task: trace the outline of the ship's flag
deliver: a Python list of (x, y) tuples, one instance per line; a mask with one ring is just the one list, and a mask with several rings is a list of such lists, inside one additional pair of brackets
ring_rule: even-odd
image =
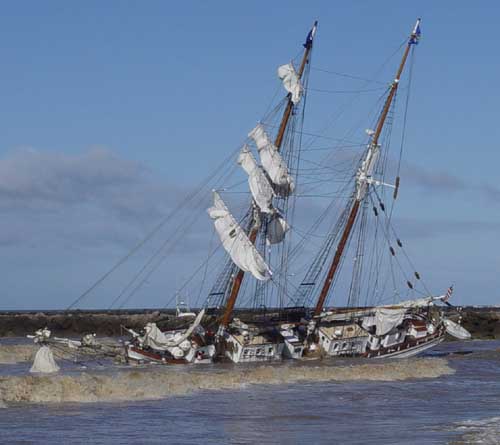
[(305, 43), (302, 45), (306, 48), (310, 48), (312, 46), (313, 40), (317, 29), (317, 25), (318, 23), (316, 20), (312, 28), (307, 35)]
[(409, 44), (413, 44), (417, 45), (420, 39), (421, 35), (420, 20), (419, 20), (410, 38), (409, 43)]
[(443, 302), (447, 302), (451, 297), (453, 292), (453, 285), (449, 287), (443, 299)]

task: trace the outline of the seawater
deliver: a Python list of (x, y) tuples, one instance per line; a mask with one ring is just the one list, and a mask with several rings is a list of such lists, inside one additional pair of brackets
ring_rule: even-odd
[(500, 341), (473, 341), (444, 343), (420, 359), (377, 361), (341, 360), (335, 362), (236, 367), (231, 365), (145, 367), (133, 368), (113, 366), (111, 370), (106, 366), (63, 363), (63, 370), (59, 375), (38, 377), (28, 376), (29, 362), (0, 364), (0, 441), (7, 443), (160, 443), (189, 444), (259, 443), (420, 444), (445, 443), (461, 444), (470, 443), (500, 444)]

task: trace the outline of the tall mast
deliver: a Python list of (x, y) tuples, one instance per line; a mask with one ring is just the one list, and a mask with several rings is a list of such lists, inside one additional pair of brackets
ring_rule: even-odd
[[(229, 324), (231, 317), (243, 280), (245, 272), (240, 269), (235, 276), (231, 290), (222, 319), (221, 324), (222, 326), (226, 326)], [(293, 109), (294, 104), (293, 104), (291, 95), (289, 92), (287, 103), (275, 141), (275, 145), (278, 150), (280, 150), (288, 123)], [(298, 78), (301, 79), (309, 59), (318, 22), (316, 20), (308, 34), (304, 46), (304, 52), (300, 66), (297, 72)], [(252, 221), (249, 238), (252, 243), (255, 243), (258, 233), (259, 228), (254, 223), (256, 219), (252, 217), (253, 223)]]
[(356, 220), (360, 205), (366, 194), (368, 186), (373, 183), (371, 178), (378, 156), (380, 148), (378, 142), (381, 134), (388, 114), (399, 84), (400, 79), (412, 45), (417, 44), (420, 36), (420, 18), (416, 22), (407, 44), (400, 64), (374, 131), (365, 158), (357, 176), (357, 188), (356, 197), (353, 204), (345, 227), (341, 237), (325, 281), (323, 286), (314, 311), (315, 316), (320, 315), (323, 310), (325, 301), (334, 279), (343, 254)]

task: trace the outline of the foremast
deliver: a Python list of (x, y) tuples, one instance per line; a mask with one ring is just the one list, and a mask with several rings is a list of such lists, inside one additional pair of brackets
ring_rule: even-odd
[[(225, 310), (220, 323), (220, 327), (225, 327), (230, 323), (232, 314), (238, 297), (245, 274), (245, 270), (238, 269), (233, 281), (230, 294), (225, 306)], [(288, 93), (287, 97), (288, 99), (274, 144), (278, 152), (282, 145), (284, 136), (293, 111), (294, 103), (292, 93)], [(304, 45), (304, 53), (297, 74), (299, 80), (301, 79), (310, 56), (318, 23), (316, 20), (306, 38)], [(248, 238), (252, 244), (255, 244), (258, 234), (260, 226), (260, 218), (258, 214), (258, 206), (252, 201), (252, 213)]]
[(371, 135), (366, 154), (356, 177), (356, 191), (351, 209), (345, 226), (338, 244), (331, 264), (316, 304), (313, 315), (318, 316), (322, 313), (325, 302), (336, 274), (356, 220), (360, 206), (366, 195), (370, 185), (381, 185), (382, 183), (373, 179), (373, 173), (380, 154), (380, 150), (379, 139), (385, 124), (387, 116), (398, 88), (400, 79), (406, 63), (412, 45), (417, 44), (420, 36), (420, 17), (416, 23), (410, 36), (396, 74), (376, 125), (375, 129)]

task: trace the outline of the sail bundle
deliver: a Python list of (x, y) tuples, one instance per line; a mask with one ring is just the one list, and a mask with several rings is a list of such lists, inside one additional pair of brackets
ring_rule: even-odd
[(248, 175), (248, 184), (254, 200), (263, 213), (273, 213), (272, 201), (275, 193), (266, 175), (258, 165), (248, 146), (244, 145), (238, 158), (238, 162)]
[[(278, 196), (286, 198), (294, 191), (295, 185), (292, 177), (289, 172), (287, 164), (280, 154), (278, 149), (272, 142), (260, 123), (248, 135), (254, 142), (259, 152), (260, 166), (248, 146), (244, 145), (238, 157), (238, 163), (248, 175), (248, 185), (252, 195), (254, 203), (260, 212), (267, 215), (266, 238), (268, 244), (277, 244), (283, 241), (290, 227), (277, 209), (273, 207), (273, 199)], [(224, 248), (229, 254), (234, 263), (242, 270), (251, 273), (257, 280), (266, 281), (270, 279), (272, 274), (264, 259), (231, 214), (218, 193), (214, 191), (214, 206), (208, 209)], [(290, 99), (294, 105), (300, 101), (303, 91), (299, 76), (291, 63), (278, 67), (278, 76), (283, 82), (284, 87), (290, 94)]]
[(291, 99), (294, 105), (298, 104), (301, 98), (303, 92), (303, 88), (301, 84), (299, 76), (291, 63), (280, 66), (278, 69), (278, 77), (282, 80), (285, 90), (291, 94)]
[(214, 206), (208, 209), (209, 216), (214, 220), (214, 224), (224, 248), (229, 254), (233, 262), (242, 270), (246, 272), (250, 272), (255, 278), (261, 281), (266, 281), (270, 279), (272, 275), (271, 270), (261, 255), (250, 240), (245, 232), (239, 225), (231, 214), (218, 193), (214, 191)]
[(281, 156), (277, 148), (270, 140), (262, 125), (258, 124), (248, 135), (252, 139), (253, 139), (257, 147), (262, 165), (275, 187), (276, 192), (283, 196), (288, 196), (294, 189), (294, 182), (288, 170), (286, 163)]

